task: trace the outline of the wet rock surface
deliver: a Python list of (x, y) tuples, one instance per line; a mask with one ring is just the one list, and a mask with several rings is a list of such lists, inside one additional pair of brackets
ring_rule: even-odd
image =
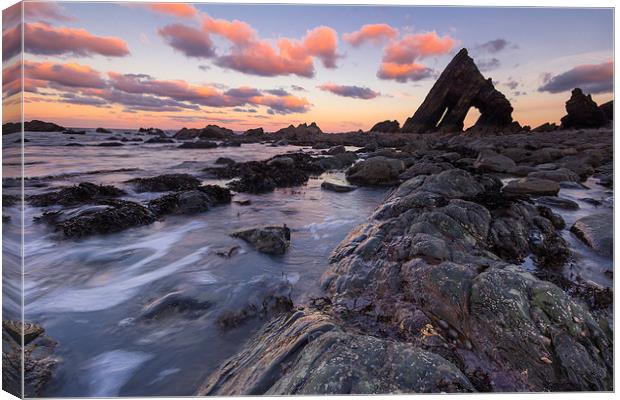
[[(2, 329), (2, 389), (18, 397), (39, 397), (50, 380), (59, 361), (53, 354), (57, 345), (55, 341), (45, 335), (45, 331), (42, 326), (26, 322), (7, 320), (3, 320)], [(24, 338), (22, 349), (22, 333)], [(22, 376), (23, 378), (23, 393), (22, 390)]]
[(232, 233), (231, 236), (239, 238), (251, 244), (259, 251), (267, 254), (280, 255), (284, 254), (289, 246), (291, 238), (291, 233), (289, 228), (285, 226), (271, 226), (247, 229), (237, 231)]
[(381, 156), (375, 156), (359, 162), (354, 165), (346, 171), (346, 177), (348, 181), (357, 185), (380, 186), (392, 186), (398, 183), (400, 173), (404, 171), (404, 164), (401, 160), (389, 158)]
[(587, 216), (579, 219), (575, 223), (571, 228), (572, 232), (587, 245), (603, 255), (609, 257), (613, 257), (613, 213), (607, 212)]
[(137, 192), (159, 192), (181, 190), (194, 189), (200, 186), (200, 180), (189, 174), (166, 174), (148, 178), (135, 178), (126, 182), (130, 184), (134, 187)]
[(54, 205), (59, 205), (68, 206), (93, 202), (97, 200), (118, 197), (126, 194), (124, 191), (113, 186), (105, 185), (98, 185), (87, 182), (83, 182), (78, 185), (62, 189), (57, 191), (31, 196), (26, 201), (35, 206), (42, 207)]

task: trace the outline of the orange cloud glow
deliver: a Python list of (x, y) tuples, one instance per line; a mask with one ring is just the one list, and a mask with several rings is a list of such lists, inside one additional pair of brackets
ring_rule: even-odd
[(343, 35), (343, 39), (356, 48), (366, 42), (370, 42), (375, 44), (379, 44), (384, 41), (389, 39), (393, 39), (397, 37), (399, 31), (387, 24), (369, 24), (362, 26), (360, 30), (350, 33), (346, 33)]
[(153, 3), (144, 5), (153, 11), (182, 18), (193, 18), (198, 14), (198, 10), (193, 6), (188, 4), (182, 3)]

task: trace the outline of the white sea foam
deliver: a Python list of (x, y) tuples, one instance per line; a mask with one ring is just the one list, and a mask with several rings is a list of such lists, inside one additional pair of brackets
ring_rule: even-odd
[(109, 397), (118, 396), (120, 390), (127, 382), (131, 377), (135, 370), (143, 363), (152, 358), (152, 356), (141, 352), (132, 352), (120, 350), (113, 350), (99, 355), (90, 360), (85, 366), (85, 374), (89, 388), (88, 397)]

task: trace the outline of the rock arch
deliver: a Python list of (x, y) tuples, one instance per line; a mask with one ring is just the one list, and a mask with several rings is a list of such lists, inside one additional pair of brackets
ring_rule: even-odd
[(448, 65), (428, 94), (422, 104), (411, 118), (408, 118), (401, 131), (413, 133), (442, 132), (457, 132), (463, 130), (464, 120), (470, 108), (474, 107), (478, 109), (481, 115), (473, 127), (472, 130), (492, 131), (501, 130), (513, 124), (512, 113), (513, 109), (507, 98), (494, 87), (491, 79), (485, 79), (478, 69), (473, 60), (468, 54), (466, 49), (462, 49)]

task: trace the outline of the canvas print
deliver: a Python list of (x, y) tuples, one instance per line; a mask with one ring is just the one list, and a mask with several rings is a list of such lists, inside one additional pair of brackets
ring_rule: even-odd
[(22, 1), (2, 10), (2, 85), (2, 389), (18, 397), (192, 396), (614, 391), (613, 232), (614, 8), (490, 7), (438, 7), (407, 5), (358, 5)]

